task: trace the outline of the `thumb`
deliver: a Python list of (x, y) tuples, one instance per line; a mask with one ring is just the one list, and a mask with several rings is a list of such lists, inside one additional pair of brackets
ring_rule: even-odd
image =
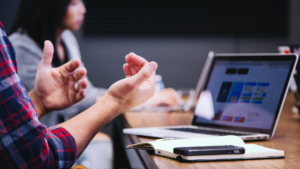
[(54, 48), (52, 43), (50, 42), (52, 41), (46, 40), (44, 43), (43, 57), (42, 58), (40, 65), (44, 66), (42, 67), (47, 67), (51, 66), (52, 60), (53, 60)]
[(142, 85), (145, 81), (149, 79), (149, 77), (151, 82), (152, 80), (154, 84), (155, 80), (154, 75), (152, 79), (151, 77), (150, 79), (150, 77), (155, 74), (155, 72), (157, 68), (157, 63), (155, 62), (149, 62), (151, 63), (147, 63), (136, 75), (130, 77), (132, 82), (138, 86)]

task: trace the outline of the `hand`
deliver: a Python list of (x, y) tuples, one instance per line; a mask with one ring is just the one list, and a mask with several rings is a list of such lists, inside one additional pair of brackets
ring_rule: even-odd
[(148, 63), (145, 59), (133, 53), (129, 53), (125, 58), (126, 62), (123, 67), (124, 72), (126, 76), (126, 78), (115, 83), (109, 88), (105, 96), (107, 98), (111, 98), (118, 103), (120, 113), (128, 110), (142, 103), (147, 101), (149, 98), (153, 96), (155, 88), (155, 72), (157, 68), (157, 63), (153, 62)]
[(65, 64), (57, 68), (52, 68), (51, 64), (52, 62), (54, 50), (52, 43), (49, 41), (45, 41), (44, 48), (43, 57), (37, 71), (34, 89), (29, 93), (31, 97), (38, 112), (39, 119), (45, 114), (53, 110), (58, 110), (66, 108), (82, 100), (85, 96), (84, 90), (87, 86), (87, 80), (83, 79), (87, 72), (85, 68), (79, 68), (81, 61), (77, 59), (72, 60)]
[(154, 94), (155, 95), (148, 100), (148, 101), (143, 104), (143, 106), (158, 106), (163, 105), (170, 106), (174, 106), (178, 105), (180, 100), (179, 96), (174, 89), (170, 88), (166, 88), (166, 89), (160, 91)]

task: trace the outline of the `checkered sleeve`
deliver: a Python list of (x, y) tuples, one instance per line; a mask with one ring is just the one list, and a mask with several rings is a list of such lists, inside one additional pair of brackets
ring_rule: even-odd
[(71, 168), (76, 159), (77, 148), (74, 138), (64, 128), (56, 127), (47, 128), (39, 122), (35, 107), (34, 106), (17, 73), (17, 65), (14, 50), (6, 34), (1, 22), (0, 23), (0, 168), (17, 168), (21, 169), (28, 168), (32, 169), (49, 168)]

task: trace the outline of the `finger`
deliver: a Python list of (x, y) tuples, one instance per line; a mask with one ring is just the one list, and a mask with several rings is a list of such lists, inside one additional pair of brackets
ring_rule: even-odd
[[(146, 80), (150, 80), (150, 82), (154, 84), (155, 82), (155, 77), (154, 77), (156, 69), (157, 69), (157, 63), (153, 62), (149, 62), (151, 63), (148, 63), (135, 75), (131, 77), (130, 76), (132, 83), (137, 85), (137, 87), (144, 83)], [(152, 78), (149, 77), (153, 76), (152, 77)]]
[(86, 94), (85, 96), (85, 92), (83, 89), (79, 90), (78, 94), (77, 92), (75, 98), (76, 98), (76, 102), (78, 102), (82, 100), (84, 97), (85, 99)]
[(88, 85), (87, 79), (82, 79), (81, 81), (77, 83), (76, 88), (75, 90), (80, 91), (82, 89), (86, 89)]
[(78, 59), (72, 59), (72, 60), (66, 63), (59, 67), (59, 70), (60, 68), (62, 74), (66, 76), (70, 74), (71, 73), (73, 73), (76, 69), (80, 67), (81, 61)]
[(139, 71), (144, 67), (142, 66), (136, 66), (136, 70)]
[(134, 75), (138, 73), (147, 62), (148, 64), (148, 61), (143, 58), (139, 56), (134, 53), (132, 53), (128, 54), (125, 58), (125, 62), (126, 61), (129, 67), (131, 74), (132, 75)]
[(135, 67), (131, 67), (129, 68), (132, 75), (134, 75), (138, 73), (138, 71)]
[(73, 77), (75, 81), (79, 81), (80, 80), (86, 76), (87, 72), (86, 68), (82, 67), (80, 69), (74, 72)]
[(127, 78), (128, 77), (132, 76), (130, 69), (127, 63), (123, 65), (123, 70)]
[(54, 48), (52, 43), (48, 40), (47, 39), (44, 43), (43, 55), (40, 65), (42, 65), (44, 67), (51, 67), (52, 59), (53, 61)]
[(138, 66), (142, 66), (143, 67), (147, 62), (148, 64), (148, 61), (142, 57), (137, 55), (136, 54), (131, 52), (132, 53), (130, 53), (125, 57), (125, 61), (127, 62), (130, 67)]
[(144, 66), (133, 66), (135, 67), (130, 67), (129, 69), (132, 75), (134, 75), (138, 73), (143, 67)]

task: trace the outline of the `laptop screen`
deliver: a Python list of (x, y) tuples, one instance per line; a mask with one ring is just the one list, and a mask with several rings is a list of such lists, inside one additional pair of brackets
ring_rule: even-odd
[(243, 131), (247, 131), (267, 133), (272, 132), (278, 116), (280, 108), (289, 80), (295, 61), (295, 56), (288, 55), (286, 56), (281, 56), (276, 55), (272, 56), (230, 56), (215, 56), (210, 69), (203, 89), (199, 97), (195, 112), (195, 117), (193, 121), (193, 125), (210, 126), (216, 126), (228, 129), (237, 129)]

